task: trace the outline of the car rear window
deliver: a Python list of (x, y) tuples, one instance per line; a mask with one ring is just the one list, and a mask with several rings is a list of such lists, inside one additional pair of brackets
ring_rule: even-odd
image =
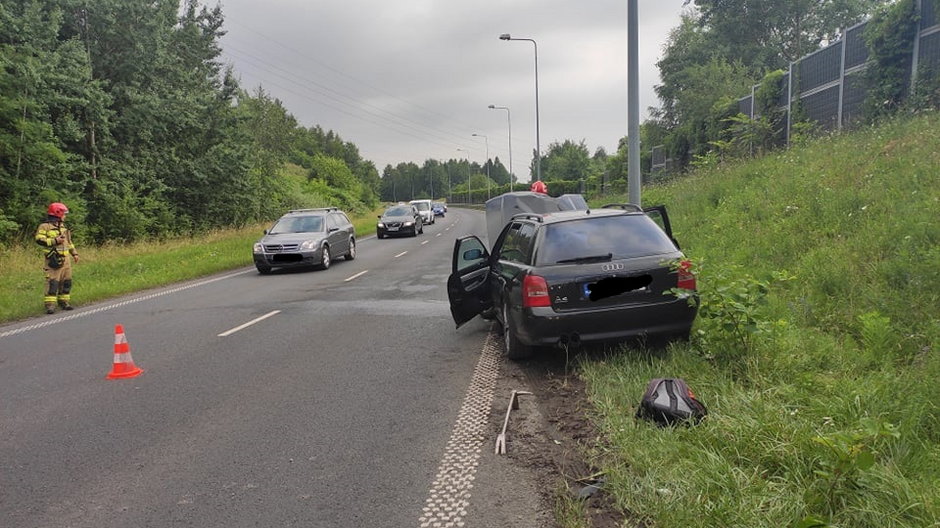
[(420, 212), (421, 211), (425, 211), (429, 210), (429, 203), (427, 202), (414, 202), (414, 204)]
[(553, 265), (561, 261), (611, 254), (612, 259), (631, 258), (668, 253), (676, 251), (675, 245), (658, 225), (645, 215), (619, 215), (613, 216), (588, 218), (545, 225), (543, 238), (538, 249), (537, 261), (536, 265)]

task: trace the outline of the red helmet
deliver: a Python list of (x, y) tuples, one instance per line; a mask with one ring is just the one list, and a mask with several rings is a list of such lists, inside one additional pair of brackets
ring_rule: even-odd
[(540, 180), (539, 180), (532, 183), (530, 190), (533, 192), (548, 194), (548, 189), (546, 184)]
[(58, 202), (54, 202), (49, 205), (48, 212), (49, 215), (57, 217), (61, 219), (69, 212), (68, 208), (62, 203)]

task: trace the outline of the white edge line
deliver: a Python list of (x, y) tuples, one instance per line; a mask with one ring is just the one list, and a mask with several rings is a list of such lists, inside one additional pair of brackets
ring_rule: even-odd
[(191, 283), (168, 289), (168, 286), (154, 288), (161, 290), (154, 293), (131, 298), (118, 302), (85, 310), (80, 308), (73, 314), (13, 329), (8, 331), (0, 332), (0, 338), (7, 337), (35, 330), (56, 324), (126, 306), (135, 303), (171, 294), (223, 280), (256, 271), (252, 269), (244, 270), (222, 276)]
[(218, 337), (226, 337), (263, 320), (273, 316), (281, 312), (279, 310), (275, 310), (271, 312), (239, 326), (232, 329), (224, 333), (218, 334)]
[(344, 282), (348, 282), (353, 280), (367, 273), (368, 273), (369, 270), (365, 270), (345, 279)]
[(399, 254), (394, 256), (393, 258), (398, 258), (408, 253), (409, 252), (405, 251)]

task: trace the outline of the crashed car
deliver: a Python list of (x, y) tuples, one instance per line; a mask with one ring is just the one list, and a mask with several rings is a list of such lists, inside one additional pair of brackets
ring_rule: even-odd
[[(502, 328), (506, 353), (511, 360), (529, 357), (541, 347), (579, 345), (583, 343), (617, 341), (640, 337), (665, 337), (671, 339), (687, 339), (696, 314), (696, 304), (669, 292), (676, 287), (694, 295), (696, 284), (688, 262), (673, 237), (665, 207), (641, 208), (628, 204), (595, 209), (562, 209), (560, 205), (543, 204), (534, 208), (555, 207), (555, 211), (515, 213), (502, 228), (490, 249), (474, 234), (455, 240), (451, 274), (447, 286), (452, 316), (458, 328), (481, 313), (491, 312)], [(512, 200), (512, 209), (531, 208), (531, 203), (521, 208), (518, 200)]]

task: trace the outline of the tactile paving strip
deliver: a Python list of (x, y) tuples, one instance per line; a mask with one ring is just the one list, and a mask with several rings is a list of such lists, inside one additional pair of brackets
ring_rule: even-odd
[(485, 441), (485, 435), (500, 365), (501, 351), (498, 341), (491, 332), (485, 340), (481, 357), (475, 369), (471, 383), (458, 416), (454, 430), (445, 450), (444, 455), (418, 524), (422, 528), (445, 528), (465, 526), (465, 517), (482, 448)]

